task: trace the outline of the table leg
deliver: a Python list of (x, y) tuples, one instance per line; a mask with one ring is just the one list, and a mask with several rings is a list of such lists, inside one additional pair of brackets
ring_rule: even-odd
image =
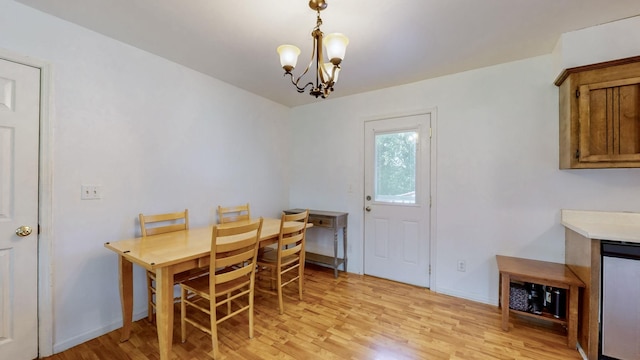
[(338, 231), (336, 227), (334, 230), (334, 259), (333, 263), (334, 273), (334, 278), (338, 278)]
[(119, 285), (122, 314), (122, 320), (123, 324), (120, 342), (124, 342), (129, 340), (131, 331), (132, 323), (133, 292), (133, 264), (119, 255)]
[(343, 228), (343, 251), (344, 251), (343, 255), (344, 259), (343, 266), (343, 270), (346, 274), (347, 270), (347, 227), (346, 224)]
[(567, 331), (568, 335), (567, 342), (568, 347), (574, 349), (577, 347), (578, 308), (579, 287), (574, 285), (567, 289), (568, 293), (567, 295), (569, 299), (569, 309), (567, 319)]
[(164, 267), (156, 270), (156, 319), (158, 336), (160, 360), (169, 360), (171, 353), (173, 330), (173, 270), (169, 267)]
[(502, 321), (502, 328), (505, 332), (509, 330), (509, 304), (510, 282), (510, 276), (507, 274), (501, 274), (501, 295), (500, 293), (501, 298), (500, 303), (501, 301)]

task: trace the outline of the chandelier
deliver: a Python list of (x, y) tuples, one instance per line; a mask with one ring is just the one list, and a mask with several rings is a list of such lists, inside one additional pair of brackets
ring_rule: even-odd
[[(323, 0), (309, 0), (309, 7), (317, 12), (317, 23), (311, 34), (313, 38), (313, 51), (309, 64), (299, 77), (295, 78), (292, 72), (296, 65), (298, 56), (300, 55), (300, 49), (293, 45), (282, 45), (277, 48), (281, 64), (285, 72), (284, 76), (289, 75), (292, 83), (296, 88), (299, 93), (303, 93), (307, 87), (312, 86), (309, 92), (311, 96), (326, 98), (332, 92), (334, 86), (337, 81), (341, 63), (344, 58), (345, 53), (348, 42), (348, 38), (340, 33), (333, 33), (324, 37), (320, 27), (322, 23), (319, 12), (327, 8), (327, 3)], [(301, 87), (299, 84), (302, 77), (309, 71), (315, 65), (315, 83), (311, 81)], [(323, 54), (323, 44), (326, 52), (329, 62), (325, 62)]]

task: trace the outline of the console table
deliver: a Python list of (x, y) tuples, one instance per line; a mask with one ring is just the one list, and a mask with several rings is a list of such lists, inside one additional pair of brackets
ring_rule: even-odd
[[(315, 253), (305, 252), (305, 260), (314, 263), (329, 265), (334, 269), (334, 277), (338, 278), (338, 268), (342, 263), (343, 267), (343, 271), (347, 272), (347, 223), (348, 213), (344, 212), (340, 212), (316, 210), (309, 210), (309, 217), (308, 221), (314, 225), (313, 227), (332, 229), (334, 233), (334, 241), (333, 248), (334, 252), (333, 257)], [(343, 258), (338, 258), (338, 231), (342, 228), (343, 236)], [(301, 212), (305, 210), (297, 208), (283, 211), (287, 214), (292, 214)]]
[[(575, 349), (577, 344), (578, 304), (579, 288), (584, 288), (585, 284), (564, 264), (505, 256), (496, 255), (500, 279), (499, 297), (502, 314), (502, 327), (504, 331), (508, 331), (509, 314), (512, 313), (532, 317), (540, 318), (558, 323), (567, 327), (567, 344), (569, 348)], [(541, 315), (510, 309), (509, 304), (510, 284), (512, 280), (541, 284), (566, 289), (567, 303), (566, 319), (557, 319), (553, 317)]]

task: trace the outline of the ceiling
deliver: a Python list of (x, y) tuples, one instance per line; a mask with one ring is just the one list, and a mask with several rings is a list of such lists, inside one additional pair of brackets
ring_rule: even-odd
[[(640, 0), (477, 0), (327, 0), (328, 8), (321, 13), (323, 33), (341, 32), (348, 36), (350, 41), (337, 85), (330, 98), (337, 97), (405, 84), (439, 76), (545, 54), (551, 53), (559, 37), (563, 33), (638, 15), (640, 11)], [(286, 42), (296, 45), (302, 49), (295, 76), (301, 72), (311, 55), (312, 40), (310, 33), (316, 22), (316, 13), (309, 8), (307, 0), (246, 1), (239, 0), (15, 0), (27, 5), (183, 65), (284, 105), (291, 107), (324, 100), (296, 92), (288, 77), (284, 77), (275, 48)]]

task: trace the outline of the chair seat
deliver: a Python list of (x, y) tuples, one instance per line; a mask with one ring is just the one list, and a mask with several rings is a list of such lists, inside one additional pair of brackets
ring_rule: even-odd
[[(208, 298), (210, 291), (210, 280), (208, 275), (206, 275), (180, 283), (182, 286), (199, 295)], [(246, 278), (239, 278), (216, 286), (216, 296), (230, 292), (241, 288), (250, 284), (250, 277), (246, 275)], [(223, 270), (215, 273), (220, 274), (227, 271)]]

